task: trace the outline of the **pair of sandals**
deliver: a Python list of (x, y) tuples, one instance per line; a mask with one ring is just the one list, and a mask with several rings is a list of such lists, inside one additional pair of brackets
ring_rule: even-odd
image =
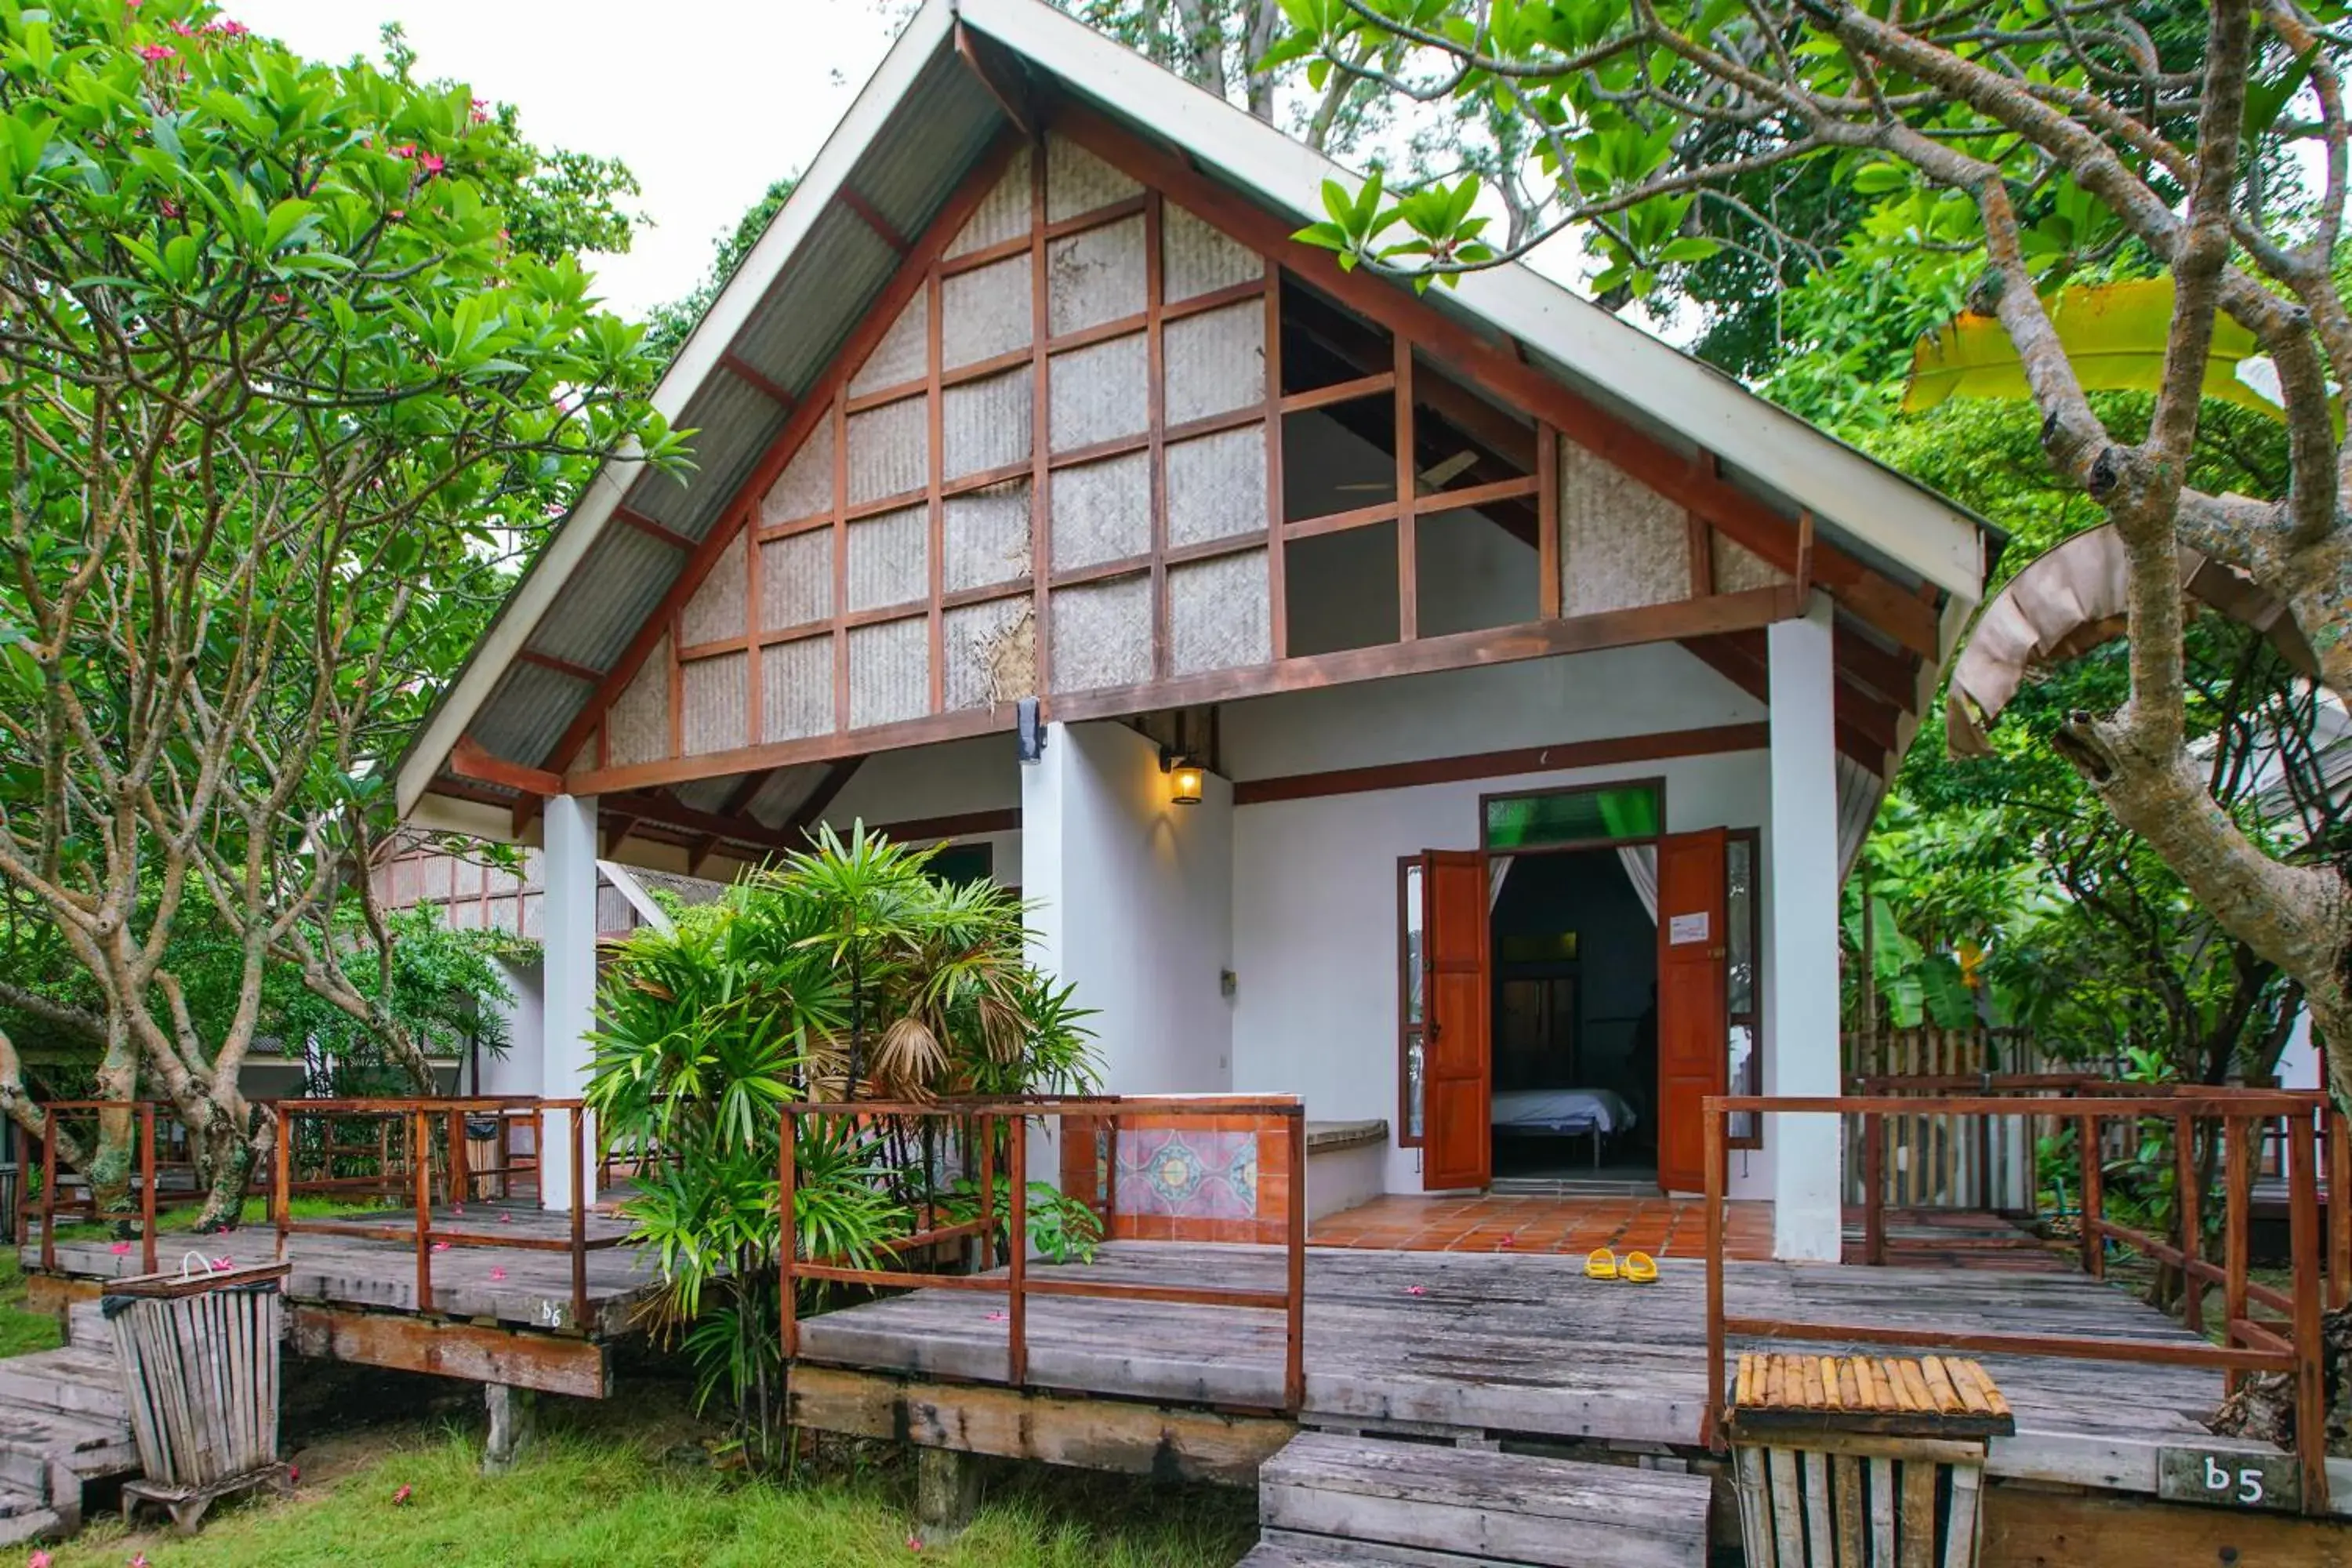
[(1654, 1283), (1658, 1277), (1657, 1264), (1650, 1256), (1641, 1251), (1631, 1251), (1622, 1262), (1610, 1248), (1593, 1248), (1585, 1261), (1585, 1274), (1597, 1280), (1611, 1281), (1621, 1279), (1638, 1284)]

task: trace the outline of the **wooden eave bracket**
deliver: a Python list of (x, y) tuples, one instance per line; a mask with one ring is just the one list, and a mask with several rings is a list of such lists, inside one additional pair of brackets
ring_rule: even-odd
[(952, 27), (956, 52), (1012, 122), (1024, 136), (1034, 137), (1042, 121), (1034, 90), (1019, 61), (1008, 59), (994, 42), (972, 32), (959, 17)]
[(446, 763), (447, 771), (456, 777), (516, 790), (530, 796), (548, 797), (565, 794), (565, 781), (560, 773), (493, 756), (469, 735), (461, 738), (452, 750)]

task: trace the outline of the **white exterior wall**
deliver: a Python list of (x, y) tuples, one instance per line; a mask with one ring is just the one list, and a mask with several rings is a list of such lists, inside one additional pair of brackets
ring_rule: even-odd
[[(1421, 1192), (1420, 1150), (1397, 1147), (1398, 859), (1427, 848), (1476, 848), (1480, 795), (1627, 779), (1663, 778), (1669, 831), (1721, 826), (1762, 828), (1762, 973), (1769, 1009), (1775, 973), (1770, 901), (1774, 886), (1768, 753), (1759, 750), (1244, 805), (1234, 812), (1233, 949), (1239, 958), (1232, 1030), (1233, 1087), (1237, 1092), (1302, 1093), (1311, 1120), (1387, 1119), (1392, 1127), (1382, 1175), (1388, 1192)], [(1236, 705), (1223, 715), (1225, 762), (1238, 777), (1256, 778), (1758, 721), (1761, 706), (1676, 647), (1662, 646), (1343, 687)], [(1772, 1150), (1732, 1153), (1733, 1195), (1769, 1196)], [(1769, 1010), (1762, 1031), (1768, 1089), (1776, 1055)]]
[[(857, 821), (877, 827), (926, 819), (1022, 806), (1023, 787), (1015, 739), (1008, 732), (872, 755), (859, 768), (824, 813), (824, 820), (845, 837)], [(1023, 887), (1022, 833), (1014, 830), (961, 837), (956, 843), (989, 843), (992, 848), (992, 879), (1003, 887)], [(937, 841), (912, 837), (910, 843)]]
[(1042, 759), (1021, 768), (1024, 893), (1038, 904), (1032, 918), (1037, 963), (1076, 991), (1078, 1004), (1095, 1010), (1096, 1052), (1107, 1088), (1127, 1094), (1213, 1092), (1231, 1088), (1232, 1006), (1222, 992), (1222, 976), (1234, 963), (1234, 818), (1229, 784), (1213, 775), (1198, 805), (1173, 805), (1155, 742), (1119, 723), (1050, 725)]

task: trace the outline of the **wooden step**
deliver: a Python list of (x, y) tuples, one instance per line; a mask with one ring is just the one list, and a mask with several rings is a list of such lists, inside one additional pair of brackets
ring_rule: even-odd
[(34, 1498), (13, 1492), (0, 1492), (0, 1545), (14, 1545), (36, 1540), (55, 1540), (72, 1532), (65, 1516)]
[(1444, 1553), (1467, 1560), (1549, 1568), (1706, 1568), (1710, 1483), (1704, 1478), (1610, 1466), (1308, 1431), (1298, 1436), (1265, 1463), (1260, 1472), (1260, 1518), (1268, 1530), (1328, 1539), (1334, 1547), (1360, 1542)]
[(71, 1345), (61, 1349), (0, 1360), (0, 1404), (46, 1409), (111, 1423), (127, 1421), (127, 1405), (117, 1363), (110, 1346), (102, 1352), (87, 1345)]
[(1395, 1568), (1467, 1568), (1494, 1561), (1397, 1546), (1299, 1534), (1282, 1531), (1266, 1531), (1258, 1544), (1235, 1568), (1340, 1568), (1351, 1564), (1381, 1564)]
[(107, 1422), (12, 1405), (0, 1405), (0, 1486), (48, 1495), (49, 1466), (55, 1462), (85, 1479), (128, 1474), (139, 1468), (135, 1442), (127, 1422)]
[(68, 1306), (66, 1325), (66, 1342), (68, 1346), (82, 1347), (111, 1354), (114, 1342), (110, 1328), (98, 1300), (74, 1301)]

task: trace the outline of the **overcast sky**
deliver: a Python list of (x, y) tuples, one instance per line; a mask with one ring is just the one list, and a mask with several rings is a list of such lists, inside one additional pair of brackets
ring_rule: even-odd
[(641, 225), (630, 255), (594, 258), (602, 290), (614, 308), (635, 316), (687, 292), (706, 269), (713, 243), (777, 176), (803, 170), (886, 50), (893, 29), (875, 0), (232, 0), (227, 13), (314, 58), (340, 61), (358, 52), (376, 56), (381, 24), (395, 17), (404, 23), (423, 78), (464, 79), (481, 98), (517, 105), (525, 132), (538, 143), (625, 159), (643, 185)]

